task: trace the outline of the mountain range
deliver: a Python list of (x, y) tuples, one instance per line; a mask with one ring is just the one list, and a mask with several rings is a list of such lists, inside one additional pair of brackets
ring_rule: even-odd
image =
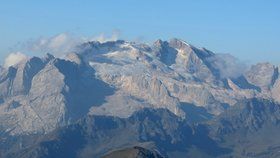
[(48, 53), (45, 57), (31, 57), (9, 67), (0, 67), (0, 156), (10, 158), (61, 158), (114, 157), (128, 155), (132, 157), (221, 157), (280, 157), (280, 151), (279, 127), (280, 121), (280, 86), (279, 67), (268, 63), (260, 63), (250, 66), (245, 66), (230, 55), (224, 55), (216, 54), (204, 48), (198, 48), (179, 39), (173, 39), (167, 41), (158, 40), (151, 44), (131, 42), (121, 40), (105, 42), (92, 41), (78, 45), (76, 49), (59, 59)]

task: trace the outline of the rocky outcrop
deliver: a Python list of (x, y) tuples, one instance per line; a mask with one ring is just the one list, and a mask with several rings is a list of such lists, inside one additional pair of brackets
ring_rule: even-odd
[(112, 152), (107, 155), (106, 155), (101, 158), (165, 158), (159, 154), (155, 151), (150, 150), (140, 147), (134, 146), (136, 147), (124, 149)]
[(253, 65), (249, 71), (245, 74), (247, 81), (253, 85), (257, 86), (263, 90), (265, 91), (270, 90), (273, 86), (275, 82), (279, 77), (279, 75), (278, 68), (275, 66), (269, 63), (258, 63), (260, 64)]

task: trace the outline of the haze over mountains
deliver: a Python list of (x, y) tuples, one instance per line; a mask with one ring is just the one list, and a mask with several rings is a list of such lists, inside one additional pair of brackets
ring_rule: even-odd
[(204, 48), (197, 48), (177, 38), (169, 41), (159, 40), (150, 45), (119, 40), (101, 43), (97, 41), (88, 42), (78, 45), (76, 49), (68, 53), (65, 58), (57, 58), (49, 54), (42, 58), (37, 57), (25, 58), (14, 65), (0, 67), (0, 151), (3, 157), (68, 157), (101, 157), (114, 150), (127, 148), (128, 153), (149, 155), (168, 157), (279, 157), (280, 140), (274, 138), (279, 137), (280, 105), (280, 80), (278, 67), (269, 63), (259, 63), (248, 68), (230, 55), (218, 55)]

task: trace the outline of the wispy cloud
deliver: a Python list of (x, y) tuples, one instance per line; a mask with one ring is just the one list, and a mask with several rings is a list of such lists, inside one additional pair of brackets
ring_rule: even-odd
[(120, 30), (115, 30), (110, 34), (100, 33), (100, 34), (93, 36), (84, 37), (69, 33), (60, 33), (56, 35), (48, 37), (41, 37), (18, 43), (13, 49), (13, 52), (8, 54), (8, 55), (5, 60), (4, 58), (4, 62), (3, 66), (6, 67), (12, 66), (17, 64), (21, 61), (28, 58), (27, 54), (31, 56), (42, 56), (46, 54), (47, 53), (49, 53), (57, 57), (62, 58), (67, 54), (76, 51), (77, 46), (85, 42), (92, 41), (98, 41), (102, 43), (109, 41), (114, 41), (118, 40), (121, 33)]
[(109, 34), (109, 36), (104, 33), (102, 33), (98, 35), (91, 38), (89, 39), (92, 41), (98, 41), (102, 43), (109, 41), (115, 41), (119, 39), (121, 33), (120, 30), (114, 30), (110, 36)]
[(220, 77), (225, 78), (234, 78), (238, 77), (244, 73), (248, 68), (248, 65), (244, 62), (241, 61), (237, 58), (229, 54), (217, 54), (207, 59), (220, 73)]
[(22, 44), (22, 48), (25, 52), (29, 52), (38, 53), (35, 55), (41, 54), (50, 53), (58, 57), (61, 57), (67, 53), (73, 51), (76, 46), (82, 43), (85, 39), (73, 35), (68, 33), (62, 33), (51, 37), (42, 37), (34, 40), (30, 40)]
[(100, 33), (99, 35), (95, 36), (88, 37), (78, 36), (73, 34), (67, 33), (61, 33), (51, 37), (43, 37), (36, 39), (32, 39), (28, 41), (21, 44), (21, 48), (20, 48), (22, 52), (31, 52), (36, 55), (39, 55), (48, 53), (52, 54), (57, 57), (62, 57), (66, 54), (75, 51), (77, 46), (83, 43), (83, 42), (92, 41), (98, 41), (102, 43), (104, 42), (111, 41), (115, 41), (119, 39), (120, 32), (119, 30), (115, 30), (112, 34), (108, 36), (104, 33)]
[(28, 59), (27, 55), (24, 54), (20, 52), (13, 52), (15, 53), (11, 53), (5, 58), (4, 63), (4, 67), (8, 68), (8, 67), (16, 65), (22, 61)]

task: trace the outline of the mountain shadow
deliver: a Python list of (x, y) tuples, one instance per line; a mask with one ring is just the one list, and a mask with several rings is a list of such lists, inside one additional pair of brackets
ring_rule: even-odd
[(64, 89), (63, 93), (66, 99), (67, 104), (69, 111), (69, 117), (74, 120), (82, 117), (87, 114), (92, 106), (99, 106), (106, 102), (105, 97), (114, 94), (115, 89), (103, 81), (96, 78), (95, 74), (95, 70), (89, 66), (85, 64), (78, 65), (78, 64), (69, 61), (61, 60), (56, 60), (58, 61), (54, 64), (65, 77), (65, 81), (67, 88)]

